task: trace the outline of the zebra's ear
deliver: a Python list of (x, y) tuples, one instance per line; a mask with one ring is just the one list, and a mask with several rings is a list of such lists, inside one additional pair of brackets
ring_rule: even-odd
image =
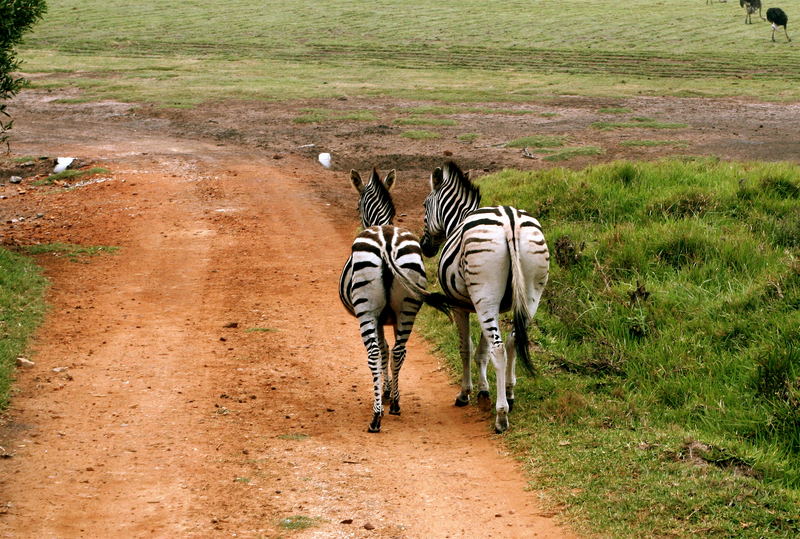
[(391, 190), (395, 183), (396, 177), (396, 171), (397, 170), (393, 169), (388, 172), (383, 181), (384, 184), (387, 190)]
[(432, 190), (437, 190), (442, 184), (444, 180), (442, 168), (436, 167), (431, 175), (431, 186)]
[(355, 169), (351, 169), (350, 175), (351, 183), (358, 193), (360, 193), (363, 191), (364, 185), (359, 173)]
[(466, 171), (464, 174), (464, 178), (467, 180), (471, 179), (470, 178), (470, 171)]

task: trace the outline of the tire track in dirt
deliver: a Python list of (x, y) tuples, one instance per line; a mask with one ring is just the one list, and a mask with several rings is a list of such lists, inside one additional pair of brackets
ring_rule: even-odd
[(480, 413), (452, 407), (456, 391), (418, 336), (413, 336), (401, 379), (403, 416), (387, 416), (382, 434), (366, 434), (371, 398), (371, 380), (355, 320), (348, 317), (337, 300), (337, 281), (357, 223), (335, 220), (311, 186), (346, 190), (346, 177), (289, 158), (277, 163), (229, 148), (140, 135), (118, 127), (104, 135), (104, 148), (65, 146), (63, 152), (90, 157), (111, 151), (115, 181), (53, 196), (35, 195), (51, 214), (74, 220), (68, 232), (53, 228), (53, 236), (78, 243), (121, 245), (121, 251), (81, 265), (45, 257), (53, 307), (35, 343), (36, 368), (21, 372), (4, 440), (16, 455), (3, 463), (2, 501), (10, 503), (0, 518), (0, 535), (8, 537), (258, 537), (293, 533), (279, 528), (279, 519), (300, 515), (314, 519), (315, 526), (297, 534), (312, 537), (560, 537), (570, 535), (540, 510), (517, 465), (487, 433), (491, 422)]

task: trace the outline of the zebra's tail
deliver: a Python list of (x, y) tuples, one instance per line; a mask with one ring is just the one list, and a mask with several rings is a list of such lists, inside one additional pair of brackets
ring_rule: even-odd
[(397, 281), (410, 293), (421, 298), (423, 302), (441, 312), (452, 320), (451, 308), (456, 306), (451, 300), (441, 293), (430, 292), (417, 284), (410, 280), (398, 266), (396, 261), (387, 248), (381, 250), (384, 261)]
[(527, 299), (527, 291), (525, 275), (522, 267), (520, 249), (520, 229), (519, 224), (515, 224), (515, 230), (510, 225), (506, 227), (506, 237), (508, 245), (511, 265), (513, 328), (515, 340), (515, 348), (517, 356), (529, 374), (535, 376), (537, 373), (531, 361), (529, 351), (529, 342), (527, 330), (531, 317)]

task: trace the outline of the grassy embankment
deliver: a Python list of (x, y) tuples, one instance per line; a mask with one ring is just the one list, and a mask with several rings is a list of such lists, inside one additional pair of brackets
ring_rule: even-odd
[(772, 100), (800, 99), (800, 52), (796, 43), (771, 43), (767, 23), (742, 25), (742, 11), (733, 4), (702, 5), (693, 0), (660, 3), (632, 0), (623, 6), (609, 0), (562, 3), (544, 2), (460, 0), (434, 6), (423, 0), (401, 2), (320, 0), (312, 3), (278, 0), (265, 5), (255, 0), (233, 0), (223, 3), (103, 2), (99, 0), (52, 0), (45, 20), (35, 27), (21, 50), (26, 72), (48, 75), (33, 82), (38, 88), (73, 86), (82, 90), (77, 100), (112, 98), (131, 102), (149, 101), (171, 106), (191, 106), (210, 100), (233, 98), (277, 100), (350, 96), (382, 96), (453, 101), (527, 101), (565, 94), (619, 97), (645, 95), (703, 96), (750, 96)]
[(31, 259), (4, 249), (0, 249), (0, 411), (7, 405), (16, 359), (24, 352), (28, 338), (41, 321), (45, 308), (43, 297), (46, 282), (39, 269)]
[[(530, 173), (507, 171), (480, 179), (485, 204), (510, 204), (528, 209), (542, 221), (552, 253), (551, 276), (531, 334), (540, 376), (521, 378), (507, 440), (536, 478), (535, 486), (554, 492), (554, 503), (565, 505), (568, 515), (587, 529), (614, 536), (796, 536), (800, 531), (800, 256), (800, 168), (783, 164), (742, 164), (686, 159), (648, 163), (619, 162), (575, 172), (560, 168)], [(436, 313), (427, 312), (418, 326), (456, 368), (458, 351), (454, 327)]]

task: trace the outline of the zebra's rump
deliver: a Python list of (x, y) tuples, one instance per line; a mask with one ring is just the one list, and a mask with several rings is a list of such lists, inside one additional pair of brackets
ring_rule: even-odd
[(496, 298), (502, 298), (500, 305), (501, 311), (507, 311), (511, 305), (511, 279), (512, 249), (517, 249), (520, 262), (523, 266), (526, 277), (542, 284), (546, 280), (549, 266), (549, 252), (539, 222), (525, 211), (506, 206), (480, 208), (471, 212), (445, 242), (439, 264), (438, 275), (443, 292), (452, 299), (471, 306), (472, 302), (468, 287), (492, 283)]
[(421, 252), (417, 238), (411, 232), (397, 227), (385, 225), (367, 228), (356, 237), (353, 243), (351, 255), (344, 267), (340, 278), (339, 293), (342, 303), (351, 314), (357, 317), (366, 312), (371, 312), (380, 319), (383, 324), (395, 323), (396, 314), (404, 310), (418, 310), (422, 303), (420, 298), (408, 291), (395, 279), (388, 262), (393, 261), (395, 266), (410, 280), (424, 288), (427, 283)]

